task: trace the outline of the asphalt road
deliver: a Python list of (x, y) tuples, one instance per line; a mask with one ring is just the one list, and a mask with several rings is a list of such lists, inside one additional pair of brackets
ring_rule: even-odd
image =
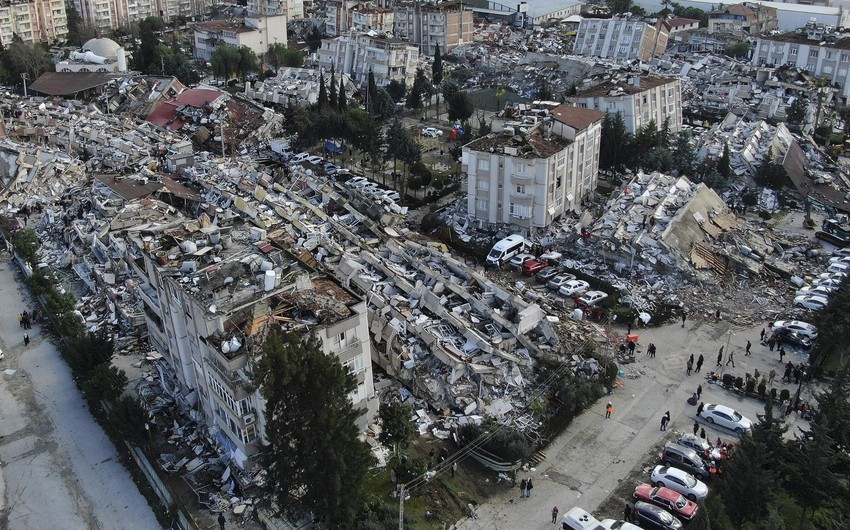
[(91, 417), (71, 377), (70, 371), (51, 342), (43, 336), (37, 326), (27, 331), (33, 341), (25, 348), (17, 315), (32, 304), (25, 304), (27, 296), (14, 268), (5, 254), (0, 266), (0, 304), (7, 308), (0, 320), (0, 345), (6, 356), (0, 363), (0, 529), (151, 529), (160, 528), (152, 511), (118, 458), (114, 446)]
[[(557, 505), (562, 515), (575, 506), (594, 512), (650, 451), (654, 453), (663, 436), (670, 431), (691, 432), (696, 410), (686, 402), (700, 383), (703, 387), (702, 400), (731, 406), (754, 421), (763, 410), (762, 403), (754, 399), (737, 396), (719, 386), (706, 384), (705, 375), (715, 369), (718, 349), (727, 344), (735, 353), (735, 368), (723, 366), (722, 370), (741, 376), (758, 368), (760, 372), (769, 372), (772, 367), (778, 372), (774, 385), (779, 389), (788, 387), (793, 396), (797, 385), (781, 383), (782, 370), (776, 353), (758, 343), (760, 327), (739, 330), (731, 322), (691, 318), (683, 330), (680, 323), (661, 328), (639, 329), (641, 349), (637, 355), (638, 363), (621, 366), (623, 370), (639, 368), (646, 373), (635, 379), (625, 378), (623, 387), (617, 389), (610, 398), (614, 408), (612, 419), (605, 419), (605, 398), (575, 420), (570, 427), (545, 450), (547, 457), (537, 468), (518, 475), (518, 479), (532, 477), (534, 485), (532, 498), (520, 499), (518, 487), (505, 486), (505, 491), (477, 509), (477, 519), (466, 518), (458, 523), (457, 529), (513, 530), (519, 528), (533, 530), (552, 529), (551, 509)], [(701, 374), (686, 375), (686, 363), (690, 353), (706, 357)], [(709, 439), (734, 439), (734, 434), (722, 428), (704, 424)], [(661, 417), (669, 409), (672, 419), (667, 433), (659, 431)], [(645, 348), (651, 341), (659, 348), (656, 357), (651, 359), (645, 355)], [(752, 356), (744, 357), (744, 348), (748, 339), (753, 343)], [(804, 355), (792, 354), (790, 359), (798, 363), (805, 361)], [(786, 419), (801, 426), (805, 424), (793, 414)], [(812, 390), (804, 386), (804, 397)], [(787, 436), (792, 436), (796, 429), (790, 428)]]

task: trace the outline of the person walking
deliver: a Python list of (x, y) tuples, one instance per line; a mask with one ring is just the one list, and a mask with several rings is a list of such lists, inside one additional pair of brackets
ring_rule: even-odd
[(764, 342), (765, 333), (765, 329), (763, 327), (760, 333), (760, 342)]
[(700, 430), (700, 436), (704, 441), (706, 438), (706, 433), (704, 428), (703, 428), (701, 429)]
[(769, 373), (768, 382), (768, 384), (772, 384), (774, 380), (776, 375), (776, 372), (773, 368)]
[(768, 340), (767, 342), (769, 351), (773, 352), (776, 345), (776, 341), (775, 338), (772, 335)]
[(697, 359), (696, 365), (695, 372), (699, 373), (703, 364), (704, 360), (704, 356), (701, 353)]
[(630, 335), (631, 335), (632, 327), (632, 321), (629, 321), (627, 325), (627, 336)]
[(697, 399), (699, 399), (701, 398), (702, 388), (701, 383), (696, 390)]
[(634, 355), (634, 352), (636, 348), (636, 343), (633, 341), (629, 341), (628, 343), (628, 347), (630, 355)]
[(696, 436), (699, 430), (699, 423), (695, 421), (693, 427), (693, 434)]
[(220, 530), (225, 530), (225, 524), (226, 520), (223, 513), (219, 513), (217, 520)]
[(784, 349), (784, 346), (780, 345), (779, 350), (780, 359), (780, 363), (784, 362), (783, 361), (783, 358), (786, 353)]
[(527, 482), (526, 491), (526, 497), (531, 497), (532, 493), (533, 485), (532, 480), (530, 477)]
[(28, 334), (24, 334), (24, 339), (25, 347), (29, 347), (28, 346), (30, 342), (30, 338)]
[(661, 420), (660, 431), (666, 431), (666, 427), (668, 422), (668, 418), (666, 414), (662, 416)]
[(732, 367), (735, 368), (734, 359), (734, 352), (732, 351), (730, 351), (728, 357), (728, 361), (727, 359), (726, 366), (727, 366), (732, 363)]
[(559, 511), (558, 507), (554, 506), (552, 510), (552, 522), (553, 524), (557, 524), (557, 519)]
[(717, 367), (721, 367), (722, 366), (723, 352), (723, 347), (721, 347), (717, 357), (717, 361), (716, 365)]
[(521, 498), (525, 498), (527, 489), (527, 482), (529, 482), (525, 479), (522, 479), (520, 485), (520, 496)]
[(682, 328), (686, 327), (685, 326), (686, 321), (687, 317), (687, 314), (684, 310), (682, 313)]
[(748, 340), (746, 346), (745, 352), (745, 356), (749, 356), (751, 354), (750, 349), (751, 351), (751, 341)]
[(626, 503), (624, 510), (624, 520), (629, 523), (633, 523), (633, 510), (630, 504)]
[(693, 361), (691, 357), (687, 362), (686, 365), (686, 375), (690, 376), (692, 371), (693, 365)]
[(606, 406), (606, 412), (605, 417), (606, 419), (611, 418), (611, 415), (613, 411), (613, 407), (611, 402), (609, 401)]
[(451, 466), (451, 474), (452, 478), (454, 478), (456, 474), (457, 468), (457, 462), (453, 462)]
[(791, 378), (793, 367), (794, 369), (793, 365), (790, 361), (786, 364), (784, 374), (782, 380), (784, 381), (787, 379), (790, 384)]
[[(696, 415), (699, 417), (701, 414), (703, 410), (705, 405), (704, 402), (701, 401), (697, 409)], [(695, 426), (697, 425), (695, 422)], [(693, 433), (696, 434), (696, 433), (697, 432)]]

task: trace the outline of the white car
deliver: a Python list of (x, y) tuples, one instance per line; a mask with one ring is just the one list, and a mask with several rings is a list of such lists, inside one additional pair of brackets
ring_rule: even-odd
[(818, 278), (813, 281), (812, 286), (825, 287), (834, 291), (838, 289), (841, 285), (841, 281), (837, 279), (831, 278)]
[(832, 289), (822, 286), (818, 286), (806, 285), (801, 288), (796, 292), (795, 296), (797, 297), (807, 295), (817, 296), (821, 296), (827, 299), (832, 292)]
[(827, 268), (827, 273), (842, 273), (846, 275), (850, 270), (850, 264), (844, 263), (831, 263)]
[(560, 294), (566, 297), (573, 297), (580, 294), (589, 289), (589, 283), (583, 280), (579, 280), (570, 280), (565, 284), (561, 286), (559, 290)]
[(622, 520), (609, 519), (605, 519), (600, 521), (600, 525), (606, 530), (642, 530), (641, 527), (635, 525)]
[(821, 273), (818, 277), (818, 279), (831, 279), (835, 280), (839, 282), (843, 282), (847, 278), (848, 274), (845, 272), (836, 272), (832, 273), (827, 272)]
[(595, 305), (608, 297), (607, 293), (600, 291), (589, 291), (579, 297), (578, 302), (580, 304), (588, 306), (592, 306)]
[(828, 303), (828, 299), (822, 296), (810, 295), (795, 296), (794, 302), (795, 306), (816, 311), (824, 309)]
[(708, 493), (708, 490), (705, 484), (686, 472), (673, 467), (668, 467), (659, 465), (654, 468), (651, 474), (651, 482), (655, 485), (671, 489), (683, 495), (693, 501), (704, 500)]
[(306, 158), (305, 161), (316, 165), (321, 164), (323, 161), (322, 157), (314, 155)]
[(829, 263), (839, 263), (850, 264), (850, 256), (836, 256), (829, 259)]
[(431, 127), (426, 127), (421, 130), (422, 137), (423, 136), (435, 138), (443, 135), (443, 131), (439, 129)]
[(793, 320), (787, 321), (781, 320), (773, 323), (773, 328), (784, 328), (798, 333), (812, 340), (816, 340), (818, 337), (818, 329), (813, 325), (803, 321)]
[(509, 262), (510, 267), (518, 268), (528, 261), (535, 259), (534, 255), (526, 253), (521, 253), (514, 256)]
[(300, 152), (292, 157), (289, 162), (297, 163), (305, 160), (311, 155), (307, 152)]
[(570, 281), (575, 280), (575, 276), (571, 274), (565, 273), (561, 273), (556, 276), (547, 282), (548, 287), (553, 290), (559, 290), (562, 286), (567, 284)]
[(751, 431), (752, 425), (752, 421), (731, 408), (722, 405), (714, 404), (706, 404), (701, 415), (707, 423), (720, 426), (734, 431), (739, 434)]
[(346, 185), (353, 188), (358, 188), (364, 185), (369, 182), (367, 178), (363, 177), (353, 177), (345, 182)]

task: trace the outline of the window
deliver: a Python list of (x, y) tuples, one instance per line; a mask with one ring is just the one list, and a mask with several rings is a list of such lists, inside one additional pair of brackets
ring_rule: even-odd
[(813, 49), (814, 50), (810, 50), (809, 55), (810, 58), (817, 58), (819, 55), (819, 50)]
[(798, 49), (796, 48), (791, 48), (790, 51), (790, 55), (793, 57), (797, 56)]
[(523, 162), (519, 162), (515, 164), (516, 172), (519, 174), (525, 174), (526, 172), (526, 164)]
[(489, 161), (490, 160), (486, 159), (479, 158), (477, 162), (477, 168), (478, 170), (489, 171), (490, 167)]
[(833, 67), (831, 66), (824, 66), (823, 69), (823, 73), (826, 74), (831, 74), (833, 71)]
[(840, 61), (845, 62), (850, 61), (850, 53), (841, 53), (840, 57)]
[(477, 180), (477, 189), (483, 191), (488, 191), (489, 189), (489, 181), (484, 179), (481, 179)]
[(352, 375), (356, 375), (364, 371), (365, 366), (362, 354), (355, 357), (343, 363), (343, 368), (347, 369)]
[(479, 210), (485, 211), (489, 211), (489, 201), (485, 199), (476, 199), (476, 209)]
[(510, 215), (516, 218), (521, 219), (531, 219), (531, 206), (518, 205), (511, 203), (510, 206)]
[(515, 188), (516, 193), (520, 194), (524, 194), (525, 192), (525, 185), (516, 185)]
[(827, 60), (831, 60), (833, 57), (833, 52), (829, 51), (827, 51), (826, 54), (826, 58)]

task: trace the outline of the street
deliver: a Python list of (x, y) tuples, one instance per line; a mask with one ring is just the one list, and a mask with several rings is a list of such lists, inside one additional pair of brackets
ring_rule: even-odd
[(26, 331), (32, 340), (27, 348), (23, 342), (24, 330), (20, 328), (17, 316), (23, 309), (33, 309), (16, 268), (6, 257), (0, 265), (0, 303), (7, 308), (0, 326), (0, 347), (6, 355), (0, 366), (0, 415), (0, 527), (8, 529), (152, 529), (160, 527), (146, 500), (139, 492), (130, 475), (119, 461), (114, 446), (91, 416), (72, 379), (70, 371), (54, 346), (37, 325)]
[[(702, 401), (731, 406), (754, 421), (763, 411), (763, 403), (706, 383), (705, 376), (715, 368), (718, 349), (728, 343), (734, 352), (735, 368), (723, 366), (723, 370), (738, 376), (757, 369), (765, 374), (774, 368), (778, 373), (774, 385), (777, 389), (788, 388), (793, 396), (798, 385), (782, 383), (781, 379), (783, 370), (778, 355), (759, 343), (759, 333), (762, 327), (738, 329), (732, 323), (694, 315), (688, 319), (684, 330), (680, 323), (659, 328), (633, 330), (640, 335), (641, 348), (637, 355), (637, 363), (620, 366), (622, 371), (641, 369), (644, 373), (635, 379), (623, 378), (624, 384), (610, 396), (614, 409), (611, 419), (604, 419), (606, 398), (602, 399), (580, 416), (545, 451), (548, 458), (535, 469), (518, 473), (517, 479), (532, 478), (534, 483), (533, 497), (520, 500), (518, 487), (508, 488), (477, 509), (477, 519), (464, 519), (457, 524), (458, 529), (512, 530), (517, 528), (534, 529), (552, 529), (551, 512), (553, 506), (558, 506), (561, 515), (577, 505), (593, 513), (608, 496), (662, 440), (672, 439), (676, 433), (691, 432), (697, 408), (687, 404), (687, 399), (702, 385)], [(706, 356), (701, 373), (686, 376), (686, 363), (690, 353)], [(734, 433), (702, 422), (711, 443), (720, 437), (724, 440), (734, 440)], [(661, 417), (669, 409), (672, 419), (665, 432), (659, 430)], [(644, 355), (650, 341), (659, 348), (655, 359)], [(784, 360), (798, 363), (806, 361), (804, 355), (789, 353)], [(753, 343), (751, 356), (745, 358), (744, 351), (747, 339)], [(792, 413), (786, 420), (802, 426), (806, 425)], [(808, 400), (809, 391), (804, 384), (803, 400)], [(619, 518), (619, 514), (611, 513), (604, 517)], [(787, 434), (791, 437), (796, 430), (792, 427)], [(637, 471), (648, 479), (648, 473)]]

